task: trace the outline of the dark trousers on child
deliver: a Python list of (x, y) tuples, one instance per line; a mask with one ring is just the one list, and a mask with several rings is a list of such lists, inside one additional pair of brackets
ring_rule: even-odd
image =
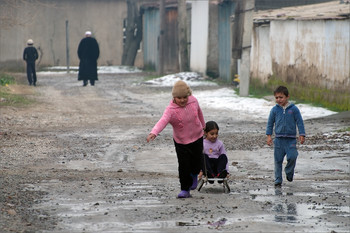
[(192, 185), (193, 179), (191, 175), (196, 175), (200, 172), (202, 165), (203, 157), (202, 159), (203, 145), (203, 139), (202, 137), (192, 143), (186, 144), (179, 144), (174, 140), (175, 147), (177, 155), (178, 161), (179, 181), (180, 179), (181, 190), (189, 191)]
[(282, 175), (282, 166), (285, 155), (287, 158), (287, 163), (285, 167), (285, 171), (286, 177), (290, 179), (291, 180), (293, 179), (296, 162), (298, 155), (296, 144), (297, 143), (296, 138), (290, 138), (276, 137), (274, 140), (274, 166), (275, 180), (275, 184), (281, 184), (283, 180)]
[(224, 154), (221, 155), (217, 158), (208, 158), (210, 157), (206, 154), (204, 154), (205, 158), (207, 172), (208, 174), (206, 175), (211, 175), (214, 177), (215, 177), (223, 171), (226, 170), (226, 165), (228, 161), (227, 156)]

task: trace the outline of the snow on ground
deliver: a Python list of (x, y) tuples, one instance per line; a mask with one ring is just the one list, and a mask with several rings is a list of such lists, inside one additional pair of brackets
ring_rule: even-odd
[(195, 72), (180, 72), (182, 73), (172, 74), (168, 75), (151, 80), (144, 82), (147, 84), (163, 86), (173, 86), (175, 82), (180, 80), (184, 81), (190, 85), (191, 86), (196, 86), (207, 85), (205, 86), (213, 85), (217, 85), (216, 83), (209, 81), (205, 79), (199, 74)]
[[(141, 72), (143, 71), (135, 67), (123, 66), (98, 66), (98, 74), (115, 73), (132, 73)], [(37, 72), (40, 74), (63, 74), (67, 73), (67, 67), (61, 66), (52, 66), (54, 67), (49, 67), (44, 69), (44, 71)], [(70, 73), (78, 73), (79, 66), (71, 66), (70, 69)]]
[[(235, 90), (228, 88), (219, 88), (221, 89), (206, 91), (197, 91), (194, 94), (200, 103), (201, 106), (205, 106), (215, 108), (219, 110), (222, 109), (230, 110), (236, 113), (237, 118), (246, 119), (246, 118), (260, 120), (266, 120), (271, 109), (276, 103), (263, 99), (248, 97), (241, 97), (236, 94)], [(164, 76), (144, 82), (144, 84), (150, 85), (167, 86), (173, 86), (176, 81), (181, 80), (185, 81), (190, 87), (199, 86), (209, 86), (218, 85), (214, 82), (208, 81), (199, 74), (195, 72), (182, 72), (180, 73), (172, 74)], [(295, 104), (300, 110), (304, 120), (322, 117), (337, 113), (320, 107), (316, 107), (306, 104)], [(143, 72), (135, 67), (120, 66), (98, 66), (98, 74), (111, 73), (126, 73)], [(60, 66), (47, 68), (47, 71), (37, 72), (43, 74), (66, 73), (66, 67)], [(73, 66), (70, 71), (72, 73), (77, 73), (79, 67)]]
[[(263, 99), (248, 97), (241, 97), (236, 94), (235, 90), (228, 88), (223, 88), (213, 91), (205, 91), (197, 92), (195, 95), (202, 106), (204, 104), (214, 108), (221, 109), (228, 109), (239, 112), (238, 117), (241, 116), (242, 119), (247, 118), (261, 119), (266, 120), (269, 114), (271, 109), (275, 104), (274, 102)], [(332, 111), (320, 107), (316, 107), (306, 104), (296, 104), (300, 111), (304, 120), (322, 117), (330, 115), (337, 113)]]
[[(239, 113), (234, 115), (242, 119), (249, 118), (266, 120), (272, 107), (276, 104), (276, 103), (263, 99), (248, 97), (241, 97), (236, 94), (235, 90), (228, 88), (221, 88), (216, 90), (202, 91), (197, 91), (194, 95), (199, 101), (201, 106), (206, 106), (218, 109), (226, 109)], [(147, 82), (149, 84), (164, 86), (172, 86), (176, 81), (181, 80), (185, 81), (189, 86), (210, 85), (217, 85), (217, 84), (206, 80), (196, 73), (192, 72), (180, 73), (164, 76)], [(316, 107), (306, 104), (295, 104), (300, 110), (304, 120), (331, 115), (337, 113), (320, 107)]]

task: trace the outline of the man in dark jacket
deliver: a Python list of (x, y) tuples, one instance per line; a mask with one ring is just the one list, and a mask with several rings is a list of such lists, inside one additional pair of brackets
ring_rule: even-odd
[(78, 56), (80, 60), (79, 69), (78, 80), (83, 80), (83, 84), (85, 87), (88, 83), (88, 80), (90, 80), (90, 83), (93, 87), (95, 83), (95, 80), (98, 80), (97, 73), (97, 60), (99, 57), (99, 46), (96, 40), (96, 39), (91, 37), (91, 33), (92, 32), (88, 31), (85, 34), (85, 38), (82, 39), (78, 47)]
[(38, 53), (36, 49), (33, 45), (33, 41), (32, 39), (28, 39), (27, 44), (28, 46), (24, 49), (23, 56), (23, 60), (25, 60), (27, 65), (27, 77), (29, 84), (30, 85), (34, 84), (32, 85), (36, 86), (37, 79), (36, 74), (35, 66), (35, 62), (38, 58)]

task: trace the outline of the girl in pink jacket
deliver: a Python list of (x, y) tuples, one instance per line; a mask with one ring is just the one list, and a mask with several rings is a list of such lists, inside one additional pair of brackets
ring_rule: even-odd
[(173, 137), (178, 160), (178, 164), (179, 178), (181, 186), (181, 191), (178, 195), (178, 198), (186, 198), (190, 197), (190, 190), (197, 188), (197, 177), (202, 165), (203, 139), (203, 130), (205, 127), (205, 123), (202, 111), (196, 98), (192, 96), (192, 92), (188, 85), (183, 81), (177, 81), (174, 85), (172, 92), (173, 98), (165, 110), (161, 118), (153, 128), (147, 138), (147, 142), (154, 140), (159, 133), (169, 124), (171, 124), (173, 128)]

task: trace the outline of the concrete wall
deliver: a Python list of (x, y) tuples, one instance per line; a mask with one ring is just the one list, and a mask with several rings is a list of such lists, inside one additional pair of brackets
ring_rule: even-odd
[(304, 5), (306, 5), (320, 3), (332, 1), (333, 0), (255, 0), (255, 6), (256, 10), (279, 9), (278, 8), (293, 6)]
[[(92, 31), (93, 35), (97, 40), (100, 46), (100, 57), (98, 61), (98, 65), (120, 65), (123, 49), (123, 21), (127, 13), (125, 0), (62, 0), (58, 1), (42, 0), (43, 1), (25, 2), (11, 8), (14, 17), (20, 22), (25, 22), (21, 25), (15, 25), (8, 28), (0, 27), (0, 63), (7, 63), (22, 60), (23, 49), (25, 48), (27, 39), (34, 39), (34, 46), (37, 47), (42, 57), (41, 57), (40, 65), (66, 65), (66, 20), (69, 20), (69, 32), (70, 64), (72, 66), (78, 65), (77, 48), (80, 41), (84, 36), (86, 30)], [(0, 12), (10, 10), (3, 7), (1, 7)]]
[(209, 2), (209, 22), (208, 41), (209, 47), (208, 45), (207, 64), (207, 70), (208, 74), (214, 77), (218, 77), (219, 75), (219, 62), (218, 33), (218, 17), (219, 19), (218, 12), (218, 5), (213, 3), (214, 2)]
[(191, 40), (190, 63), (190, 68), (192, 71), (199, 72), (205, 75), (207, 68), (207, 63), (208, 41), (208, 32), (209, 4), (208, 0), (195, 0), (189, 1), (192, 5), (191, 20), (192, 24), (191, 29)]
[(266, 82), (269, 76), (274, 75), (281, 77), (285, 81), (299, 83), (305, 85), (317, 86), (329, 89), (334, 89), (349, 90), (350, 84), (350, 19), (345, 20), (301, 20), (271, 21), (270, 26), (265, 28), (261, 26), (254, 29), (253, 46), (251, 57), (252, 66), (251, 68), (252, 76), (260, 79)]
[(270, 29), (269, 25), (262, 25), (264, 26), (255, 27), (253, 30), (252, 38), (251, 61), (251, 76), (254, 78), (260, 78), (265, 84), (268, 80), (268, 76), (269, 78), (272, 74), (272, 63), (271, 59), (270, 36)]

